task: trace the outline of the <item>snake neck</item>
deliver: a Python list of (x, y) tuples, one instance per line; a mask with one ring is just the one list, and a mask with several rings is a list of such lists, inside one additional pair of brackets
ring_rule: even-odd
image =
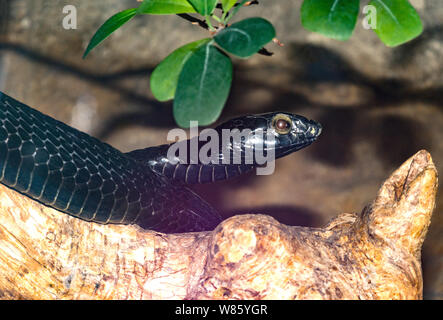
[(173, 143), (142, 149), (131, 151), (127, 155), (148, 165), (154, 171), (173, 180), (188, 184), (209, 183), (233, 178), (250, 171), (257, 166), (253, 163), (246, 163), (244, 153), (240, 152), (240, 157), (234, 159), (231, 152), (228, 161), (223, 161), (223, 150), (220, 148), (205, 154), (206, 158), (202, 159), (205, 144), (199, 141), (194, 146), (191, 139), (181, 142), (182, 145)]

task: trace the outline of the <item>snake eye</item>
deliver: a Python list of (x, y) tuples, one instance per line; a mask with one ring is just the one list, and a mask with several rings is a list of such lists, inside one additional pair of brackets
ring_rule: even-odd
[(272, 123), (272, 127), (280, 134), (286, 134), (290, 131), (292, 126), (292, 122), (290, 118), (287, 116), (282, 114), (278, 114), (273, 118)]

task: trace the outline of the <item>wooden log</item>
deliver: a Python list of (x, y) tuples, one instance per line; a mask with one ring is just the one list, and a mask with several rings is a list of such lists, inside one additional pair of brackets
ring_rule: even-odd
[(257, 299), (422, 299), (422, 277), (420, 259), (420, 249), (429, 225), (434, 206), (437, 187), (437, 173), (429, 153), (422, 150), (409, 159), (386, 180), (373, 203), (359, 214), (345, 213), (339, 215), (323, 228), (312, 228), (287, 226), (266, 215), (240, 215), (225, 220), (212, 232), (177, 234), (165, 234), (141, 230), (138, 226), (106, 225), (86, 222), (49, 208), (0, 184), (0, 298), (6, 299)]

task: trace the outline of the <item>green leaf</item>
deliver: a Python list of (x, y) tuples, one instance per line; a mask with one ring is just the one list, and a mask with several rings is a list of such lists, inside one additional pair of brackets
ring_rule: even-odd
[(138, 14), (156, 14), (160, 15), (165, 14), (175, 14), (188, 13), (192, 13), (196, 12), (193, 7), (189, 3), (187, 0), (144, 0), (142, 4), (139, 7), (137, 11)]
[(197, 12), (204, 16), (207, 16), (213, 13), (217, 3), (217, 0), (188, 0), (189, 3), (194, 7)]
[(416, 11), (407, 0), (373, 0), (368, 4), (373, 5), (376, 9), (376, 27), (374, 30), (383, 43), (391, 47), (399, 45), (408, 41), (416, 37), (422, 33), (423, 29), (422, 23), (418, 14)]
[(120, 12), (114, 15), (105, 22), (96, 32), (90, 41), (84, 53), (83, 58), (84, 58), (88, 55), (90, 51), (105, 39), (113, 32), (134, 17), (136, 14), (137, 9), (132, 8)]
[(190, 127), (190, 121), (198, 121), (200, 125), (207, 125), (213, 123), (219, 116), (227, 99), (230, 90), (232, 79), (232, 63), (230, 59), (210, 42), (192, 53), (184, 65), (180, 74), (174, 100), (173, 111), (174, 117), (178, 125), (182, 127)]
[(222, 7), (224, 12), (228, 12), (235, 4), (238, 1), (236, 0), (221, 0)]
[(248, 0), (242, 0), (232, 11), (231, 13), (226, 20), (226, 22), (228, 21), (236, 15), (238, 11), (242, 8), (247, 1), (250, 1)]
[(226, 51), (242, 58), (247, 58), (259, 51), (263, 46), (272, 40), (275, 36), (275, 30), (270, 22), (262, 18), (255, 17), (246, 19), (233, 24), (231, 26), (220, 31), (214, 38), (217, 44)]
[(346, 40), (350, 38), (355, 27), (359, 11), (359, 0), (305, 0), (302, 5), (301, 10), (301, 21), (303, 26), (308, 30), (319, 33), (327, 37), (339, 40)]
[(166, 101), (174, 98), (179, 76), (184, 64), (187, 60), (197, 49), (211, 40), (212, 39), (207, 38), (187, 44), (177, 49), (170, 54), (156, 67), (151, 75), (150, 80), (151, 91), (159, 101)]

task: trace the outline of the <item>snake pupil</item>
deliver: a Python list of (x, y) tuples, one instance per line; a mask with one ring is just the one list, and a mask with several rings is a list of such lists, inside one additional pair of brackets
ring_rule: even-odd
[(277, 129), (281, 130), (285, 130), (289, 128), (289, 124), (286, 120), (282, 119), (278, 119), (280, 120), (277, 120), (276, 125)]

